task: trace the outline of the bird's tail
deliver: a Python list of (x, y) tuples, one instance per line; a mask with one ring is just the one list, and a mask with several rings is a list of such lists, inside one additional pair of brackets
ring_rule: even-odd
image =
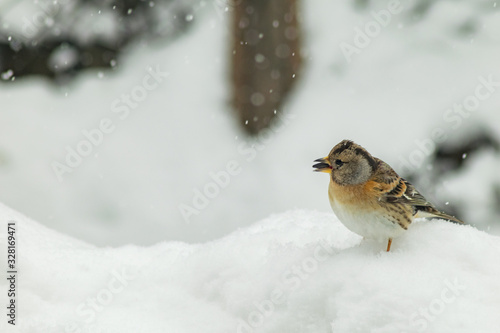
[(464, 224), (464, 222), (455, 217), (442, 212), (438, 210), (431, 206), (418, 206), (417, 208), (416, 206), (417, 213), (416, 211), (415, 217), (420, 218), (439, 218), (460, 224)]

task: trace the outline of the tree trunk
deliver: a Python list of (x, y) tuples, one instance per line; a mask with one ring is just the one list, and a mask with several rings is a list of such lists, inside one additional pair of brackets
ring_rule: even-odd
[(233, 0), (234, 4), (232, 34), (233, 32), (232, 64), (233, 104), (238, 114), (239, 122), (247, 133), (254, 135), (264, 128), (268, 127), (277, 113), (281, 112), (284, 100), (297, 79), (296, 75), (301, 62), (300, 55), (300, 39), (299, 26), (297, 18), (297, 0)]

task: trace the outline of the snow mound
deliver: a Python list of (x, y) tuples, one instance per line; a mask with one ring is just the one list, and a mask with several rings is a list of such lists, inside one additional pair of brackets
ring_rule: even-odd
[[(4, 313), (0, 326), (2, 332), (299, 332), (496, 332), (500, 325), (500, 264), (500, 239), (468, 226), (461, 226), (442, 221), (418, 221), (401, 237), (394, 241), (391, 253), (384, 252), (385, 244), (362, 239), (345, 228), (333, 214), (298, 210), (275, 215), (216, 241), (200, 244), (165, 242), (148, 247), (126, 246), (115, 248), (99, 248), (57, 233), (0, 204), (1, 236), (5, 235), (7, 221), (17, 221), (18, 304), (16, 326), (7, 325)], [(2, 300), (7, 294), (7, 282), (4, 277), (0, 282)], [(5, 255), (1, 255), (2, 268), (5, 273)], [(2, 253), (7, 248), (2, 236)]]

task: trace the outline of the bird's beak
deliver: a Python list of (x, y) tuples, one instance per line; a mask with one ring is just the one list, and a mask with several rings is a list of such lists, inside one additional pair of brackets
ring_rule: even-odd
[(328, 157), (324, 157), (326, 158), (320, 158), (315, 160), (314, 162), (319, 162), (315, 164), (313, 166), (315, 172), (322, 172), (331, 173), (332, 169), (332, 167), (328, 160)]

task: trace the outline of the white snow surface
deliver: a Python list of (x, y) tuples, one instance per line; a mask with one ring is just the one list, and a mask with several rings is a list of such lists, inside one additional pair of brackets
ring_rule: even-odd
[[(16, 328), (6, 324), (5, 313), (0, 323), (0, 332), (146, 332), (151, 333), (224, 332), (333, 332), (337, 333), (368, 332), (497, 332), (500, 325), (500, 264), (500, 238), (473, 228), (437, 220), (416, 222), (404, 235), (394, 241), (391, 253), (384, 252), (385, 244), (362, 239), (349, 231), (330, 213), (296, 210), (274, 215), (215, 241), (197, 244), (177, 242), (163, 242), (146, 247), (131, 245), (114, 248), (99, 248), (52, 230), (0, 204), (0, 228), (6, 230), (6, 221), (16, 221), (18, 258), (18, 315)], [(6, 278), (1, 278), (0, 293), (5, 295), (7, 287)], [(5, 263), (3, 254), (1, 261), (3, 270)]]

